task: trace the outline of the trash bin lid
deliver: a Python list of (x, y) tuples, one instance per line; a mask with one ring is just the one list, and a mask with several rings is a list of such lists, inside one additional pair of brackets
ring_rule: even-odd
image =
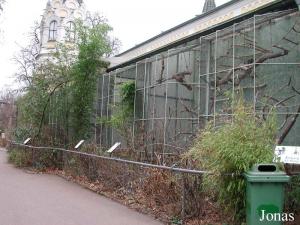
[(270, 182), (281, 183), (285, 183), (289, 182), (290, 178), (285, 172), (280, 170), (277, 164), (255, 164), (250, 171), (246, 172), (245, 176), (248, 182), (262, 182), (266, 183)]

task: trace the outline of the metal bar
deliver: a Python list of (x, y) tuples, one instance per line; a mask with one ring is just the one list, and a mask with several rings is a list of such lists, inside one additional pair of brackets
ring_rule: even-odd
[[(109, 99), (110, 93), (110, 74), (112, 73), (109, 73), (108, 76), (107, 93), (108, 99), (107, 97), (106, 112), (106, 117), (107, 119), (110, 118), (109, 111), (110, 97)], [(106, 126), (106, 133), (105, 131), (106, 141), (107, 143), (106, 144), (107, 146), (110, 145), (109, 140), (109, 128), (110, 127)]]
[[(193, 120), (197, 121), (198, 119), (194, 117), (185, 118), (175, 117), (166, 117), (167, 119), (172, 120), (177, 120), (175, 119), (182, 120)], [(148, 121), (153, 119), (138, 119), (135, 121)], [(164, 120), (164, 117), (160, 117), (158, 118), (152, 118), (155, 120)], [(213, 115), (207, 115), (203, 114), (205, 115), (199, 115), (202, 116), (209, 116), (213, 117)], [(225, 115), (229, 115), (231, 114), (227, 114)], [(221, 113), (220, 115), (222, 115)]]
[[(103, 116), (103, 101), (104, 97), (103, 99), (104, 91), (104, 84), (105, 78), (104, 80), (104, 75), (102, 75), (102, 82), (101, 87), (102, 85), (101, 89), (102, 87), (101, 94), (101, 120)], [(102, 148), (102, 144), (103, 130), (103, 123), (101, 123), (100, 134), (100, 148)]]
[[(145, 61), (144, 68), (145, 72), (144, 73), (144, 89), (143, 96), (144, 94), (143, 105), (143, 118), (149, 117), (149, 114), (147, 109), (149, 105), (149, 88), (147, 88), (148, 81), (150, 78), (151, 68), (151, 64), (147, 62), (149, 61), (148, 57)], [(141, 160), (142, 158), (142, 157), (146, 158), (148, 161), (148, 150), (146, 146), (145, 147), (145, 142), (147, 142), (148, 141), (146, 135), (143, 135), (143, 139), (144, 157), (141, 153)], [(142, 125), (144, 134), (146, 134), (148, 133), (146, 129), (147, 125), (144, 120)]]
[(253, 91), (253, 106), (254, 116), (256, 113), (256, 15), (254, 15), (253, 22), (253, 26), (254, 32), (253, 30), (254, 35), (253, 40), (253, 60), (254, 64), (253, 71), (253, 82), (254, 86)]
[[(156, 100), (156, 96), (155, 98), (156, 92), (156, 88), (154, 88), (153, 91), (153, 105), (152, 120), (151, 118), (152, 122), (151, 125), (152, 135), (152, 139), (150, 140), (154, 140), (154, 136), (156, 134), (152, 131), (154, 131), (154, 120), (155, 116)], [(155, 66), (154, 73), (154, 77), (153, 81), (155, 81), (155, 77), (156, 78), (158, 73), (157, 72), (158, 56), (159, 55), (156, 55)], [(153, 159), (155, 152), (154, 146), (153, 146), (151, 154), (151, 161), (153, 161)], [(153, 142), (152, 144), (154, 144)]]
[[(115, 96), (117, 95), (115, 95), (116, 87), (115, 89), (116, 85), (116, 78), (117, 80), (116, 75), (118, 72), (118, 68), (116, 72), (113, 76), (114, 76), (113, 83), (113, 89), (112, 93), (113, 91), (113, 97), (112, 95), (113, 99), (113, 107), (111, 111), (111, 115), (113, 115), (113, 110), (116, 105), (116, 100)], [(114, 142), (114, 129), (112, 126), (111, 130), (112, 128), (111, 136), (112, 134), (111, 139), (111, 144), (115, 143)]]
[(94, 129), (94, 141), (96, 145), (97, 143), (97, 123), (98, 111), (98, 107), (99, 91), (99, 77), (97, 77), (97, 85), (96, 90), (97, 88), (96, 100), (96, 104), (94, 104), (95, 106), (95, 114)]
[(51, 95), (49, 98), (49, 102), (48, 111), (49, 109), (48, 118), (48, 125), (51, 125), (51, 110), (52, 104), (51, 97), (52, 99)]
[(186, 206), (186, 188), (185, 190), (186, 182), (186, 174), (182, 174), (182, 188), (181, 192), (182, 190), (181, 197), (181, 223), (182, 225), (186, 224), (185, 222), (186, 212), (185, 214)]
[[(178, 115), (178, 105), (179, 93), (178, 88), (179, 85), (176, 81), (175, 88), (175, 116), (177, 119)], [(180, 72), (179, 71), (180, 55), (181, 54), (177, 54), (176, 57), (176, 73)], [(177, 120), (175, 120), (174, 129), (175, 134), (177, 130)], [(191, 101), (190, 99), (189, 101)], [(175, 140), (176, 142), (176, 139)]]
[(213, 111), (214, 109), (214, 115), (213, 113), (214, 117), (213, 119), (214, 123), (214, 127), (216, 124), (216, 106), (217, 90), (217, 51), (218, 35), (218, 31), (216, 31), (215, 36), (215, 56), (214, 58), (215, 62), (214, 66), (215, 66), (214, 70), (215, 74), (213, 75), (215, 75), (214, 80), (214, 107)]
[(254, 63), (257, 65), (300, 65), (300, 63), (287, 63), (289, 62), (285, 63), (275, 62), (277, 63)]
[[(255, 66), (255, 64), (258, 65), (300, 65), (300, 63), (252, 63), (248, 64), (245, 64), (234, 67), (235, 68), (226, 69), (218, 71), (217, 74), (221, 74), (221, 73), (233, 71), (233, 73), (234, 73), (236, 69), (243, 68), (246, 66)], [(156, 87), (161, 86), (167, 83), (170, 84), (178, 84), (178, 82), (174, 81), (169, 81), (169, 80), (166, 82), (153, 84), (146, 87), (147, 88), (152, 88)], [(200, 77), (205, 77), (208, 75), (215, 75), (216, 73), (214, 72), (208, 72), (204, 74), (200, 74)], [(199, 83), (195, 82), (190, 82), (187, 84), (195, 85), (199, 85)], [(139, 91), (145, 89), (143, 88), (138, 88), (137, 90)]]
[[(199, 55), (199, 64), (198, 71), (199, 69), (198, 77), (199, 81), (198, 79), (199, 86), (198, 105), (197, 109), (198, 107), (198, 116), (197, 114), (198, 118), (198, 129), (200, 129), (200, 117), (201, 105), (200, 107), (201, 103), (201, 58), (202, 50), (200, 47)], [(201, 36), (199, 42), (200, 46), (202, 45), (202, 38)], [(194, 60), (196, 61), (196, 57)]]
[(144, 68), (144, 85), (142, 89), (143, 91), (143, 107), (142, 118), (145, 118), (145, 114), (146, 102), (146, 92), (147, 76), (147, 60), (149, 59), (145, 59)]
[(58, 106), (57, 108), (58, 102), (57, 97), (57, 93), (55, 93), (55, 124), (54, 137), (55, 135), (54, 141), (56, 145), (57, 143), (57, 138), (58, 122)]
[[(165, 106), (164, 123), (164, 140), (163, 153), (165, 153), (166, 140), (166, 136), (167, 128), (166, 130), (167, 124), (167, 114), (168, 98), (168, 81), (165, 85)], [(166, 79), (168, 78), (169, 72), (169, 51), (168, 49), (167, 56), (167, 66)], [(164, 154), (162, 158), (162, 162), (164, 165)]]
[[(183, 148), (181, 147), (168, 144), (166, 144), (166, 146), (181, 150), (186, 150), (186, 148)], [(148, 147), (154, 146), (157, 145), (163, 145), (163, 143), (155, 143), (146, 145)], [(165, 155), (174, 155), (174, 153), (165, 153), (163, 154)], [(158, 155), (163, 153), (157, 153)]]
[[(180, 100), (184, 102), (185, 101), (191, 102), (190, 101), (193, 99), (181, 98), (180, 98)], [(165, 98), (165, 96), (163, 95), (156, 95), (153, 97), (160, 98)], [(173, 99), (174, 100), (178, 99), (178, 98), (172, 96), (168, 96), (169, 99)], [(149, 96), (153, 96), (151, 93)]]
[[(197, 121), (198, 120), (197, 118), (189, 117), (185, 118), (175, 117), (167, 117), (168, 120), (177, 120), (175, 119), (182, 120), (193, 120)], [(300, 114), (300, 113), (294, 112), (278, 112), (277, 115), (296, 115)], [(157, 117), (159, 118), (143, 119), (138, 119), (135, 121), (148, 121), (153, 119), (154, 120), (164, 120), (164, 117)], [(225, 116), (232, 116), (237, 114), (227, 113), (229, 114), (218, 114), (218, 117)], [(212, 117), (215, 115), (210, 114), (208, 115), (204, 114), (200, 114), (200, 117)], [(256, 113), (259, 115), (268, 115), (268, 113)], [(251, 115), (250, 112), (249, 115)]]
[(136, 101), (137, 97), (137, 83), (138, 63), (135, 64), (136, 67), (135, 72), (136, 72), (135, 77), (135, 89), (134, 104), (134, 113), (133, 117), (134, 117), (133, 121), (132, 140), (132, 145), (134, 150), (135, 148), (135, 130), (136, 114), (136, 109), (137, 105)]
[[(206, 71), (207, 72), (206, 79), (206, 92), (205, 113), (207, 115), (209, 115), (209, 108), (210, 92), (210, 76), (208, 74), (210, 73), (210, 69), (211, 53), (211, 43), (212, 45), (211, 40), (208, 45), (208, 52), (207, 56)], [(209, 119), (207, 116), (207, 120)]]
[(161, 165), (157, 165), (153, 164), (145, 163), (134, 161), (104, 156), (83, 152), (77, 151), (64, 149), (62, 148), (42, 147), (38, 147), (34, 146), (26, 145), (14, 142), (11, 142), (11, 144), (26, 148), (32, 149), (43, 150), (53, 150), (62, 151), (75, 154), (80, 155), (97, 158), (105, 160), (113, 161), (117, 162), (124, 163), (141, 166), (142, 167), (154, 168), (171, 171), (173, 172), (184, 173), (195, 174), (200, 175), (207, 174), (211, 174), (211, 172), (205, 171), (187, 169), (174, 167), (170, 167)]
[[(231, 105), (232, 109), (232, 113), (234, 109), (235, 91), (235, 46), (234, 48), (235, 44), (235, 35), (236, 29), (236, 25), (234, 22), (233, 27), (233, 47), (232, 45), (233, 51), (233, 68), (232, 83), (232, 107)], [(232, 118), (232, 124), (233, 122), (233, 116)]]

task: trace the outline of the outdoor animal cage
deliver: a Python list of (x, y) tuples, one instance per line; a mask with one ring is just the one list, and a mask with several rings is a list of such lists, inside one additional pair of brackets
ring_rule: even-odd
[[(99, 75), (95, 111), (93, 134), (95, 143), (102, 148), (107, 149), (116, 142), (122, 142), (122, 147), (127, 148), (129, 143), (148, 160), (159, 157), (163, 161), (169, 156), (181, 154), (189, 148), (198, 131), (204, 128), (209, 121), (215, 126), (220, 126), (225, 122), (231, 121), (234, 114), (233, 101), (242, 95), (247, 102), (253, 106), (253, 113), (263, 118), (269, 114), (274, 109), (278, 120), (278, 136), (285, 145), (300, 145), (300, 123), (298, 118), (300, 111), (300, 76), (299, 72), (300, 60), (300, 13), (295, 10), (288, 10), (260, 15), (256, 15), (248, 19), (200, 37), (136, 62), (124, 67), (119, 67), (111, 72)], [(131, 126), (125, 136), (112, 126), (103, 123), (99, 123), (99, 119), (111, 118), (116, 112), (116, 107), (120, 102), (120, 85), (127, 81), (135, 82), (134, 111)], [(54, 127), (61, 120), (52, 118), (55, 114), (48, 116)]]

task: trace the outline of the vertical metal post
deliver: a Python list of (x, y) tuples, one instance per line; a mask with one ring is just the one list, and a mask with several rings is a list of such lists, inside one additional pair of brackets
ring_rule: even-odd
[[(116, 106), (115, 101), (116, 103), (115, 94), (115, 90), (116, 84), (117, 74), (118, 74), (120, 69), (117, 69), (114, 75), (112, 76), (114, 76), (113, 83), (113, 93), (112, 91), (113, 97), (112, 95), (113, 104), (112, 102), (113, 108)], [(114, 129), (112, 126), (112, 130), (111, 135), (112, 135), (111, 140), (111, 144), (115, 143), (114, 142)], [(111, 110), (111, 117), (113, 114), (113, 110)]]
[(135, 89), (134, 104), (134, 117), (133, 121), (132, 136), (132, 145), (135, 150), (135, 130), (136, 114), (136, 110), (137, 102), (136, 104), (137, 96), (137, 89), (138, 89), (137, 85), (137, 81), (138, 65), (138, 61), (136, 64), (135, 84)]
[(96, 97), (95, 112), (94, 127), (94, 140), (96, 146), (97, 143), (97, 123), (98, 111), (98, 107), (99, 91), (99, 77), (97, 77), (97, 86), (96, 88), (97, 92)]
[(88, 179), (91, 180), (91, 157), (87, 157), (88, 163)]
[(182, 190), (181, 197), (181, 224), (183, 225), (185, 224), (185, 220), (186, 212), (185, 214), (186, 208), (186, 188), (185, 190), (186, 182), (186, 174), (182, 173), (181, 178), (182, 176), (182, 188), (181, 192)]
[(210, 69), (211, 53), (211, 44), (212, 44), (210, 40), (208, 47), (207, 45), (208, 49), (207, 59), (206, 68), (206, 108), (205, 113), (207, 116), (207, 122), (209, 119), (209, 109), (210, 93)]
[(215, 62), (214, 71), (215, 69), (214, 74), (214, 115), (213, 120), (214, 118), (213, 122), (214, 120), (214, 127), (216, 124), (216, 111), (217, 91), (216, 93), (217, 85), (217, 46), (218, 38), (217, 40), (218, 36), (218, 31), (216, 31), (215, 40)]
[(53, 133), (54, 127), (54, 112), (53, 107), (54, 109), (53, 105), (55, 105), (54, 98), (53, 100), (53, 95), (51, 95), (51, 100), (52, 98), (51, 105), (51, 128)]
[[(166, 81), (165, 88), (165, 106), (164, 123), (164, 143), (162, 155), (162, 164), (164, 164), (165, 157), (164, 156), (165, 152), (166, 140), (167, 124), (167, 116), (168, 100), (168, 81)], [(168, 50), (167, 57), (167, 66), (166, 79), (168, 78), (169, 74), (169, 51), (171, 50)]]
[[(148, 59), (145, 59), (144, 62), (144, 79), (143, 96), (143, 103), (142, 122), (142, 129), (144, 134), (146, 130), (145, 128), (146, 126), (146, 115), (147, 99), (146, 95), (147, 91), (146, 92), (147, 80), (147, 65)], [(143, 143), (144, 157), (146, 156), (147, 148), (146, 150), (147, 146), (146, 139), (145, 140), (146, 135), (143, 134), (142, 140), (143, 138)], [(142, 155), (143, 157), (142, 151), (141, 149), (140, 154), (140, 159), (143, 160)]]
[(142, 116), (143, 122), (144, 123), (145, 116), (146, 102), (146, 92), (147, 76), (147, 65), (148, 59), (145, 59), (144, 66), (144, 80), (143, 95), (143, 112)]
[(35, 162), (35, 151), (33, 147), (32, 150), (32, 167), (35, 167), (36, 163)]
[[(191, 74), (192, 79), (191, 79), (193, 84), (192, 85), (192, 89), (193, 89), (191, 98), (188, 98), (191, 105), (191, 108), (195, 108), (195, 101), (196, 91), (194, 91), (196, 86), (195, 84), (196, 82), (196, 75), (195, 70), (196, 72), (195, 65), (195, 51), (194, 53), (191, 49), (188, 52), (188, 57), (184, 57), (186, 64), (186, 70), (192, 72)], [(194, 134), (194, 114), (191, 114), (192, 120), (191, 118), (190, 129)], [(185, 51), (184, 54), (183, 52), (184, 56), (185, 56)], [(196, 127), (197, 127), (198, 123), (197, 123)], [(184, 142), (187, 143), (187, 141)], [(188, 59), (188, 64), (187, 62)], [(193, 52), (193, 56), (192, 53)], [(192, 61), (193, 59), (193, 63)], [(177, 106), (176, 107), (177, 109)], [(175, 134), (176, 136), (176, 133)]]
[(253, 44), (254, 48), (253, 46), (253, 64), (254, 62), (253, 69), (253, 81), (254, 85), (253, 92), (253, 102), (254, 106), (253, 104), (254, 116), (256, 113), (256, 15), (254, 15), (254, 19), (253, 24), (254, 30), (253, 34), (254, 32)]
[(58, 103), (57, 98), (57, 93), (53, 93), (55, 94), (55, 141), (54, 139), (56, 145), (57, 139), (57, 135), (58, 125), (57, 127), (58, 119), (58, 112), (57, 114), (58, 110), (57, 103)]
[[(102, 82), (101, 86), (102, 90), (101, 91), (101, 111), (100, 116), (102, 120), (103, 118), (102, 119), (103, 115), (103, 106), (104, 96), (103, 98), (104, 92), (104, 73), (102, 76)], [(103, 123), (101, 123), (100, 132), (100, 148), (102, 148), (102, 144), (103, 130)]]
[(200, 37), (199, 42), (200, 46), (199, 53), (199, 65), (198, 69), (199, 71), (198, 76), (199, 82), (198, 80), (199, 87), (198, 102), (198, 107), (196, 108), (198, 108), (197, 112), (198, 110), (198, 129), (200, 129), (200, 117), (201, 105), (200, 107), (201, 101), (201, 51), (202, 41), (202, 37)]
[[(175, 125), (174, 127), (175, 141), (177, 141), (177, 135), (176, 137), (177, 127), (177, 123), (178, 119), (177, 121), (178, 113), (178, 104), (179, 94), (178, 87), (179, 89), (179, 85), (176, 81), (176, 84), (172, 84), (175, 85), (176, 89), (175, 90), (175, 99), (176, 97), (175, 104)], [(180, 58), (180, 54), (182, 53), (177, 53), (176, 56), (176, 73), (178, 73), (180, 69), (179, 66)]]
[[(155, 82), (157, 75), (157, 67), (158, 59), (158, 55), (156, 55), (155, 58), (154, 76), (153, 81), (153, 102), (152, 119), (151, 129), (152, 133), (152, 140), (154, 140), (154, 134), (155, 136), (154, 127), (154, 123), (156, 103), (156, 87)], [(155, 147), (155, 143), (152, 143), (152, 150), (151, 157), (151, 161), (153, 161)]]
[(232, 70), (233, 74), (232, 81), (232, 124), (233, 122), (234, 109), (235, 93), (235, 35), (236, 29), (236, 25), (234, 22), (233, 27), (233, 66)]
[(49, 100), (49, 106), (48, 111), (49, 109), (48, 119), (48, 123), (50, 127), (51, 123), (51, 101), (52, 97), (50, 95)]
[[(110, 100), (110, 81), (111, 73), (109, 73), (108, 76), (108, 87), (107, 98), (106, 113), (106, 117), (107, 119), (111, 116), (109, 114)], [(106, 130), (106, 134), (107, 146), (111, 145), (111, 143), (109, 143), (109, 130), (107, 125)]]

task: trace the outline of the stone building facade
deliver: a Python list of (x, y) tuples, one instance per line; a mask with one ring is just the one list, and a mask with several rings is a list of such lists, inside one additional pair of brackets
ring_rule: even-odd
[(40, 53), (38, 57), (39, 61), (49, 57), (55, 50), (58, 43), (65, 43), (70, 44), (74, 43), (76, 36), (76, 30), (75, 23), (76, 19), (84, 19), (85, 15), (85, 6), (82, 0), (49, 0), (44, 11), (41, 22), (40, 27)]

